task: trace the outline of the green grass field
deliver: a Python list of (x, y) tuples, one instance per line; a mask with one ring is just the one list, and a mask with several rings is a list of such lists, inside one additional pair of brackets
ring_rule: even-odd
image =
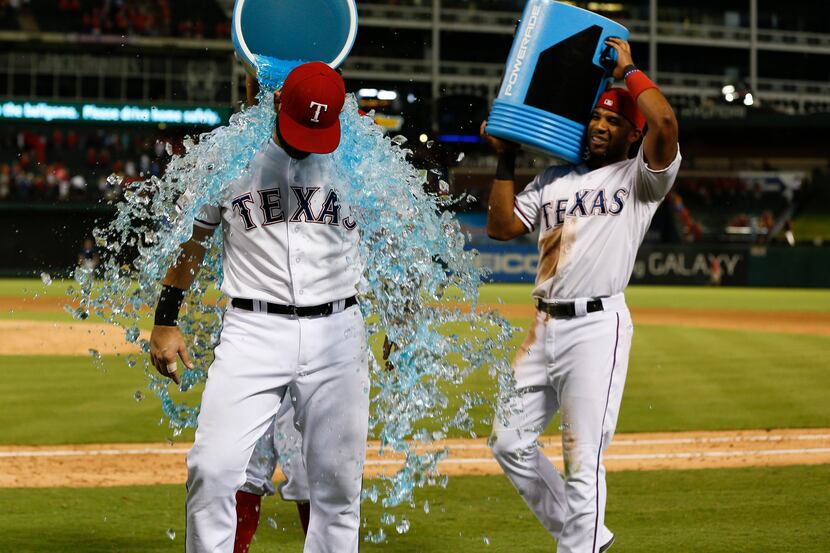
[(815, 239), (820, 239), (824, 241), (830, 240), (830, 215), (823, 213), (801, 213), (793, 222), (793, 233), (797, 241), (811, 241)]
[[(619, 425), (619, 432), (807, 427), (830, 427), (830, 355), (830, 337), (652, 326), (637, 327)], [(129, 369), (122, 358), (104, 356), (104, 371), (94, 367), (91, 357), (22, 357), (3, 357), (0, 366), (0, 395), (5, 407), (0, 413), (0, 444), (47, 444), (162, 441), (171, 436), (168, 427), (159, 425), (159, 403), (146, 391), (146, 380), (140, 367)], [(478, 371), (469, 381), (466, 389), (490, 394), (493, 387), (485, 371)], [(476, 435), (487, 436), (492, 416), (488, 408), (474, 409)], [(139, 403), (133, 399), (136, 390), (148, 395)], [(181, 439), (190, 439), (191, 434), (185, 433)], [(556, 422), (548, 430), (556, 432)]]
[[(608, 477), (610, 498), (607, 510), (607, 525), (618, 535), (613, 551), (624, 553), (651, 553), (669, 551), (704, 553), (826, 553), (830, 520), (830, 497), (826, 492), (830, 466), (759, 469), (611, 473)], [(25, 490), (0, 488), (0, 550), (19, 553), (67, 552), (102, 553), (170, 553), (183, 550), (184, 485), (122, 488)], [(365, 543), (360, 547), (363, 552), (393, 551), (397, 553), (455, 552), (546, 553), (554, 551), (554, 544), (504, 477), (452, 477), (446, 489), (428, 489), (419, 494), (418, 508), (395, 511), (397, 517), (404, 515), (412, 522), (410, 532), (399, 536), (393, 525), (384, 528), (390, 541), (380, 545)], [(301, 553), (302, 539), (293, 505), (271, 498), (264, 500), (261, 525), (250, 553)], [(380, 514), (379, 506), (366, 502), (362, 515), (374, 531)], [(429, 516), (422, 509), (424, 500), (429, 502)], [(168, 528), (176, 532), (173, 541), (167, 535)], [(275, 521), (276, 530), (267, 520)]]
[[(653, 325), (637, 325), (619, 428), (620, 432), (830, 426), (830, 356), (830, 337)], [(160, 413), (157, 401), (148, 394), (141, 364), (130, 370), (122, 357), (104, 356), (104, 371), (95, 367), (90, 357), (17, 356), (3, 358), (0, 364), (0, 396), (7, 408), (0, 412), (0, 444), (48, 444), (162, 441), (170, 437), (170, 429), (159, 423)], [(629, 289), (628, 294), (632, 306), (723, 307), (748, 310), (785, 308), (791, 311), (830, 311), (830, 292), (822, 290), (772, 290), (650, 287)], [(484, 302), (528, 303), (528, 286), (489, 286), (483, 289)], [(44, 287), (39, 281), (0, 281), (0, 296)], [(467, 390), (492, 395), (493, 385), (483, 369), (468, 379)], [(476, 435), (487, 436), (492, 418), (491, 410), (481, 407), (474, 410)], [(510, 322), (523, 329), (514, 340), (516, 346), (530, 320), (516, 318)], [(57, 283), (47, 288), (49, 294), (61, 291), (65, 284)], [(139, 403), (133, 399), (136, 390), (148, 395)], [(193, 434), (185, 433), (181, 439), (190, 439)], [(555, 420), (549, 430), (556, 431)], [(45, 318), (52, 313), (38, 313)]]
[[(830, 427), (830, 336), (681, 327), (666, 325), (637, 325), (619, 426), (619, 432), (802, 427)], [(670, 551), (758, 553), (823, 552), (829, 548), (830, 496), (826, 493), (830, 466), (609, 474), (608, 524), (619, 534), (614, 550), (623, 553)], [(159, 422), (159, 403), (148, 394), (141, 364), (130, 370), (119, 356), (104, 356), (103, 370), (95, 367), (90, 357), (0, 356), (0, 444), (48, 444), (165, 441), (171, 431)], [(94, 489), (0, 489), (0, 552), (169, 552), (182, 550), (184, 485)], [(417, 509), (405, 511), (412, 523), (412, 531), (399, 537), (392, 526), (385, 529), (392, 537), (387, 545), (366, 544), (361, 550), (406, 552), (553, 551), (554, 545), (503, 477), (453, 477), (447, 489), (420, 490)], [(753, 311), (830, 312), (830, 290), (790, 290), (639, 287), (626, 291), (630, 306), (744, 310), (750, 318)], [(266, 502), (261, 530), (252, 552), (300, 552), (301, 539), (292, 505), (272, 499)], [(0, 281), (0, 296), (63, 295), (66, 282), (45, 286), (39, 281)], [(529, 304), (529, 286), (485, 286), (481, 301)], [(1, 319), (70, 321), (67, 314), (20, 309), (0, 313)], [(490, 395), (493, 385), (482, 370), (467, 382), (468, 389)], [(484, 407), (474, 411), (478, 436), (487, 435), (492, 415)], [(378, 506), (367, 503), (363, 513), (371, 528), (380, 515)], [(511, 323), (525, 329), (529, 320), (515, 319)], [(133, 396), (138, 389), (148, 396), (138, 403)], [(423, 514), (423, 500), (429, 500), (430, 515)], [(173, 541), (165, 535), (168, 527), (177, 533)], [(276, 519), (278, 529), (271, 528), (265, 519)], [(189, 440), (193, 435), (186, 433), (178, 440)]]

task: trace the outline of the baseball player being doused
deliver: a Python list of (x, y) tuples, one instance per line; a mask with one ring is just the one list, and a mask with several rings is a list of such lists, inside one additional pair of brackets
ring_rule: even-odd
[(253, 158), (247, 175), (229, 184), (223, 203), (204, 208), (197, 216), (192, 237), (165, 278), (151, 338), (151, 356), (158, 372), (177, 381), (176, 356), (189, 363), (184, 341), (175, 323), (183, 296), (204, 256), (203, 241), (221, 226), (224, 240), (222, 291), (230, 300), (203, 394), (194, 445), (188, 455), (186, 552), (232, 553), (237, 522), (235, 495), (246, 482), (246, 470), (257, 442), (268, 431), (284, 402), (292, 403), (294, 425), (300, 433), (300, 454), (307, 476), (311, 515), (304, 549), (306, 553), (346, 553), (358, 550), (359, 504), (368, 425), (369, 383), (365, 329), (355, 296), (361, 272), (356, 225), (347, 206), (340, 203), (330, 181), (330, 155), (340, 143), (339, 115), (346, 97), (343, 79), (324, 63), (309, 63), (292, 70), (275, 99), (276, 123), (273, 136)]
[[(513, 363), (519, 394), (509, 420), (495, 419), (491, 443), (493, 454), (530, 509), (558, 543), (557, 553), (602, 553), (611, 546), (615, 535), (605, 526), (606, 482), (602, 456), (614, 435), (627, 369), (633, 326), (623, 293), (631, 274), (637, 252), (657, 208), (673, 184), (680, 165), (677, 121), (670, 105), (654, 83), (633, 64), (628, 42), (611, 38), (607, 43), (619, 54), (613, 76), (625, 81), (627, 89), (613, 88), (602, 93), (587, 128), (587, 158), (583, 164), (551, 167), (537, 176), (524, 190), (514, 196), (515, 144), (482, 133), (500, 157), (490, 196), (487, 226), (490, 237), (505, 241), (538, 229), (539, 263), (533, 293), (537, 315)], [(536, 441), (558, 411), (561, 415), (564, 474), (560, 474), (540, 450)], [(642, 138), (640, 149), (629, 159), (629, 149)]]

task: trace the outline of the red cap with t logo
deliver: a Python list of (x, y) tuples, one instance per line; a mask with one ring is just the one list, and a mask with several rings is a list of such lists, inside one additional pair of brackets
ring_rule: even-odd
[(339, 116), (345, 100), (345, 85), (340, 75), (323, 62), (311, 62), (299, 66), (290, 72), (280, 92), (279, 132), (290, 147), (307, 152), (325, 154), (333, 152), (339, 144), (341, 135)]

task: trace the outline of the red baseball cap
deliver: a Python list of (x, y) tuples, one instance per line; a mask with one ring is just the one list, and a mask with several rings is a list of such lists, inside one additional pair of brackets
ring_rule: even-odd
[(299, 150), (312, 153), (325, 154), (333, 152), (338, 146), (341, 138), (341, 127), (339, 119), (345, 100), (345, 86), (342, 77), (325, 63), (319, 62), (311, 62), (299, 66), (290, 72), (285, 81), (280, 94), (279, 130), (281, 135), (290, 146)]
[(620, 115), (627, 120), (638, 129), (642, 130), (645, 125), (646, 121), (635, 100), (631, 95), (628, 90), (621, 88), (610, 88), (601, 95), (597, 103), (596, 108), (603, 108), (614, 112)]

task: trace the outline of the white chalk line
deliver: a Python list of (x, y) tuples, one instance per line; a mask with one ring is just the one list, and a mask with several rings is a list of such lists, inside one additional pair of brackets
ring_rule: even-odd
[[(755, 457), (800, 455), (811, 454), (830, 454), (830, 448), (806, 448), (802, 449), (774, 450), (724, 451), (677, 453), (627, 454), (607, 454), (603, 456), (604, 461), (615, 460), (662, 460), (711, 458)], [(440, 461), (439, 465), (492, 464), (497, 464), (494, 458), (450, 458)], [(380, 466), (401, 464), (401, 460), (367, 460), (365, 466)], [(564, 457), (555, 455), (546, 457), (552, 461), (562, 462)]]
[[(679, 438), (651, 439), (630, 439), (612, 440), (611, 447), (627, 447), (647, 445), (680, 445), (718, 443), (756, 442), (816, 441), (830, 440), (830, 434), (808, 434), (804, 435), (788, 436), (781, 435), (705, 437)], [(444, 445), (451, 450), (485, 450), (490, 448), (486, 443), (474, 443), (442, 444), (436, 441), (432, 446), (439, 446)], [(543, 447), (557, 447), (560, 442), (545, 438), (539, 441)], [(379, 449), (375, 445), (369, 449)]]
[[(800, 448), (798, 449), (739, 450), (696, 452), (656, 453), (630, 454), (604, 454), (604, 460), (653, 460), (736, 457), (750, 457), (788, 455), (821, 454), (830, 453), (830, 448)], [(180, 449), (110, 449), (106, 450), (87, 450), (83, 451), (69, 450), (0, 452), (0, 458), (46, 458), (100, 456), (178, 455), (183, 457), (187, 452)], [(448, 458), (441, 461), (442, 464), (475, 464), (496, 462), (490, 456), (479, 458)], [(401, 459), (372, 459), (365, 462), (366, 466), (380, 466), (402, 463)], [(552, 460), (562, 460), (562, 456), (547, 456)]]
[(103, 456), (127, 456), (150, 455), (184, 455), (188, 452), (183, 449), (157, 449), (150, 448), (146, 449), (117, 449), (95, 450), (64, 450), (30, 451), (0, 452), (0, 458), (35, 458), (68, 457)]

